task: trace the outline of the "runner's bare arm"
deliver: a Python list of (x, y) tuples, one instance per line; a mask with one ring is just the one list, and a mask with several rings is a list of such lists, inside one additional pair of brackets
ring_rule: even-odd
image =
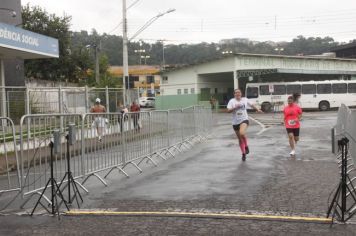
[(258, 108), (253, 104), (251, 104), (249, 105), (259, 113), (263, 113), (263, 111)]
[(302, 118), (302, 110), (300, 108), (299, 111), (298, 118), (300, 122)]
[(226, 112), (228, 113), (232, 113), (234, 110), (234, 108), (229, 109), (231, 108), (227, 108)]

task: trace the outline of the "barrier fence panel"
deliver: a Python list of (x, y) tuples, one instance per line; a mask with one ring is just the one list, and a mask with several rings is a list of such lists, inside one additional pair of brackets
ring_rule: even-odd
[(67, 170), (66, 153), (67, 142), (66, 137), (68, 130), (68, 126), (72, 124), (76, 127), (76, 140), (74, 144), (70, 146), (69, 154), (70, 158), (71, 171), (74, 178), (82, 177), (82, 145), (80, 132), (82, 127), (82, 116), (79, 114), (38, 114), (36, 115), (26, 115), (22, 117), (20, 125), (21, 165), (21, 171), (23, 190), (23, 194), (26, 195), (35, 193), (39, 194), (39, 191), (44, 188), (45, 185), (50, 177), (50, 154), (51, 154), (49, 145), (53, 140), (53, 132), (57, 129), (60, 133), (60, 143), (58, 153), (54, 158), (54, 177), (57, 181), (61, 181)]
[[(349, 130), (350, 134), (352, 138), (351, 138), (349, 150), (353, 159), (353, 163), (356, 164), (356, 110), (352, 110), (350, 114), (350, 115), (347, 127), (346, 129)], [(355, 175), (356, 177), (356, 174)]]
[(338, 111), (337, 121), (332, 131), (332, 150), (337, 156), (339, 168), (339, 173), (341, 174), (341, 178), (339, 178), (339, 185), (334, 192), (334, 196), (327, 213), (327, 217), (331, 216), (342, 222), (345, 222), (352, 218), (356, 213), (356, 170), (355, 166), (356, 160), (356, 110), (352, 110), (343, 104), (342, 104)]
[(169, 139), (168, 138), (169, 143), (168, 145), (170, 146), (175, 145), (179, 143), (183, 142), (183, 121), (184, 123), (183, 116), (183, 111), (180, 109), (175, 109), (173, 110), (169, 110), (168, 113), (168, 125), (169, 129), (168, 133)]
[(202, 137), (206, 136), (211, 132), (212, 126), (212, 113), (211, 109), (206, 108), (202, 107), (196, 107), (195, 116), (195, 125), (197, 130), (197, 134), (201, 136)]
[(182, 134), (183, 140), (187, 140), (190, 144), (190, 141), (189, 141), (196, 133), (195, 112), (195, 107), (190, 107), (182, 110), (183, 116), (183, 120), (182, 124), (183, 136)]
[(6, 117), (0, 117), (0, 137), (1, 141), (0, 146), (0, 195), (5, 192), (20, 191), (21, 189), (21, 181), (19, 167), (19, 162), (16, 141), (16, 136), (14, 124), (12, 120)]
[(152, 112), (151, 113), (151, 133), (150, 138), (151, 142), (150, 144), (151, 148), (150, 153), (152, 153), (156, 151), (168, 148), (170, 144), (169, 143), (169, 132), (168, 132), (171, 127), (169, 127), (168, 120), (168, 111), (154, 111)]
[(82, 131), (84, 151), (83, 157), (84, 159), (84, 166), (83, 166), (86, 177), (85, 181), (91, 176), (95, 176), (105, 185), (107, 185), (105, 181), (97, 174), (100, 172), (124, 164), (124, 155), (123, 132), (128, 129), (128, 118), (123, 116), (121, 113), (89, 113), (84, 116), (83, 121), (83, 126)]
[[(127, 176), (123, 169), (129, 164), (141, 172), (140, 164), (146, 159), (148, 163), (157, 164), (153, 157), (165, 159), (190, 147), (196, 142), (204, 140), (211, 130), (212, 122), (212, 110), (198, 106), (184, 109), (168, 110), (170, 111), (131, 112), (123, 114), (118, 112), (73, 114), (36, 114), (23, 116), (20, 121), (20, 141), (21, 157), (18, 161), (15, 151), (13, 157), (9, 155), (10, 145), (14, 145), (11, 150), (16, 150), (14, 124), (7, 118), (3, 118), (2, 123), (4, 159), (7, 171), (12, 163), (10, 159), (17, 164), (18, 172), (2, 176), (9, 184), (0, 190), (22, 190), (23, 196), (38, 194), (43, 190), (50, 177), (50, 163), (51, 151), (49, 144), (54, 141), (53, 133), (58, 130), (60, 135), (60, 143), (54, 157), (54, 177), (59, 183), (67, 173), (67, 150), (69, 151), (70, 163), (72, 175), (82, 189), (86, 190), (82, 185), (92, 176), (97, 177), (103, 184), (108, 185), (99, 174), (106, 171), (106, 178), (115, 168)], [(69, 145), (68, 139), (69, 125), (73, 125), (76, 129), (75, 135), (76, 139), (74, 143)], [(121, 97), (116, 91), (107, 94), (111, 90), (106, 90), (106, 97), (118, 97), (110, 99), (115, 101)], [(90, 95), (90, 91), (85, 92), (90, 97), (97, 97), (102, 90), (95, 91), (94, 95)], [(78, 183), (80, 177), (84, 179), (83, 183)], [(74, 97), (82, 93), (78, 90)], [(68, 92), (63, 89), (62, 93), (66, 93), (68, 97)]]
[(125, 162), (125, 165), (129, 163), (132, 164), (141, 171), (142, 171), (133, 161), (139, 161), (139, 159), (147, 158), (152, 161), (155, 166), (157, 164), (149, 157), (152, 152), (151, 141), (152, 143), (151, 136), (151, 128), (150, 120), (151, 122), (150, 112), (141, 112), (139, 113), (135, 112), (131, 112), (126, 114), (128, 118), (128, 129), (124, 133)]
[(347, 137), (349, 140), (349, 154), (350, 154), (352, 158), (354, 163), (356, 163), (356, 114), (356, 110), (352, 110), (343, 104), (339, 108), (338, 112), (337, 121), (335, 127), (334, 125), (335, 133), (336, 137), (335, 137), (333, 145), (334, 145), (334, 150), (337, 150), (337, 140), (341, 137)]

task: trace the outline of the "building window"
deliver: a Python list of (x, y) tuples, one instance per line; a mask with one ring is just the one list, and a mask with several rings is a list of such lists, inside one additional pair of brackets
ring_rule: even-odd
[(154, 80), (154, 76), (146, 76), (146, 80), (148, 84), (154, 83), (155, 81)]
[(129, 88), (134, 88), (135, 86), (135, 82), (139, 81), (139, 77), (137, 76), (129, 76), (129, 80), (128, 84)]
[(191, 94), (195, 94), (195, 88), (191, 88)]
[(218, 94), (218, 88), (215, 88), (214, 91), (215, 94)]
[(188, 89), (184, 89), (184, 94), (188, 94)]
[(181, 95), (181, 89), (177, 89), (177, 94), (180, 95)]
[(162, 79), (162, 83), (164, 84), (168, 83), (168, 77), (167, 76), (163, 76)]

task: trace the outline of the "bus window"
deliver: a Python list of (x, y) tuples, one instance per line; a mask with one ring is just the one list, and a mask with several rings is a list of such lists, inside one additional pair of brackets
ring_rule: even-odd
[(331, 92), (331, 84), (318, 84), (317, 87), (317, 93), (320, 94), (330, 94)]
[(285, 95), (286, 93), (286, 86), (284, 85), (274, 85), (274, 92), (271, 94), (276, 95)]
[(302, 93), (305, 94), (316, 94), (316, 88), (315, 84), (303, 84), (302, 87)]
[(348, 93), (356, 93), (356, 83), (349, 83), (348, 86)]
[(258, 87), (247, 87), (246, 94), (248, 99), (249, 98), (258, 98)]
[(269, 89), (269, 85), (261, 85), (260, 88), (260, 95), (270, 95)]
[(301, 85), (295, 84), (290, 84), (292, 85), (287, 85), (287, 94), (292, 94), (296, 93), (301, 94)]
[(336, 94), (345, 93), (347, 93), (347, 84), (345, 83), (340, 83), (335, 84), (332, 84), (332, 92)]

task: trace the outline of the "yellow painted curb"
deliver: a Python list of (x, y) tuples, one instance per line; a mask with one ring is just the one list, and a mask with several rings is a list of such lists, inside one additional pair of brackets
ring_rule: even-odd
[(90, 211), (86, 210), (73, 210), (65, 213), (65, 215), (70, 216), (83, 216), (87, 215), (98, 216), (142, 216), (165, 217), (184, 217), (207, 218), (222, 218), (239, 219), (264, 220), (287, 221), (303, 222), (318, 223), (332, 223), (332, 219), (330, 218), (309, 217), (295, 216), (284, 216), (270, 215), (244, 214), (222, 213), (209, 213), (187, 212), (127, 212), (112, 211), (102, 210)]

